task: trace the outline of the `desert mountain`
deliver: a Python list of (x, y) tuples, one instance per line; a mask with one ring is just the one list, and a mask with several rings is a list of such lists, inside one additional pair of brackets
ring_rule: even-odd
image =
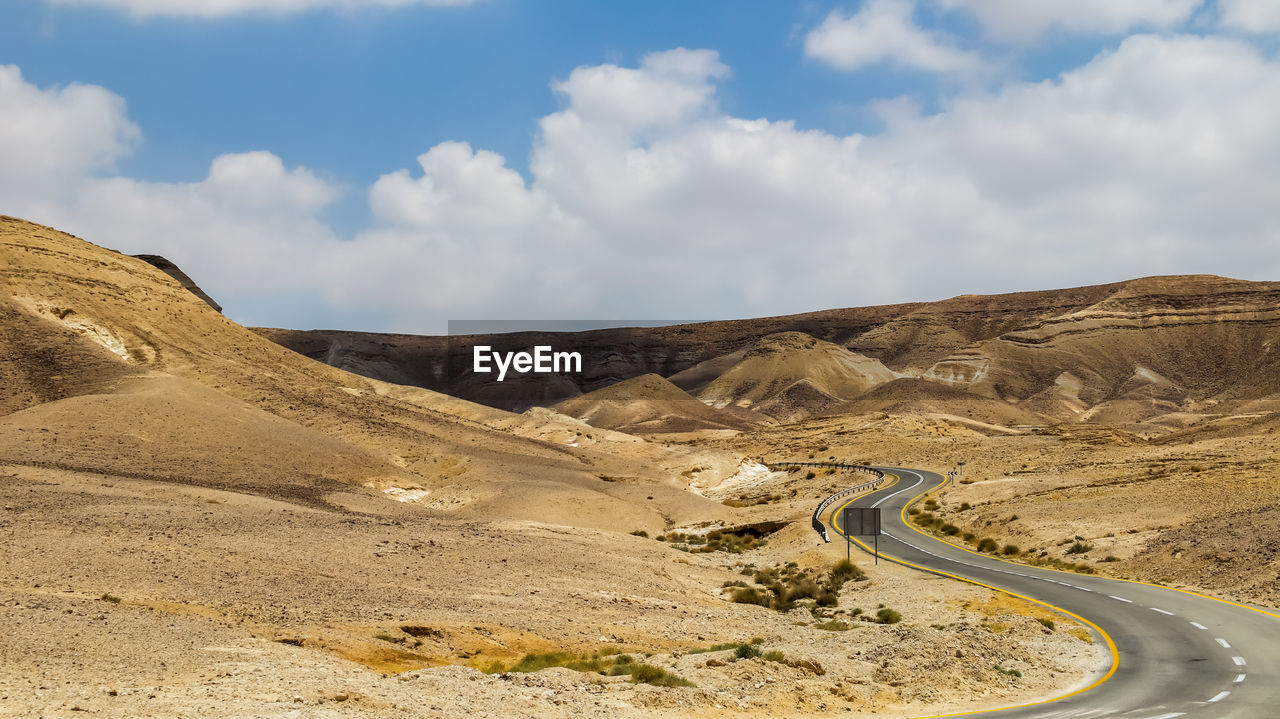
[(877, 360), (851, 352), (843, 347), (796, 332), (768, 335), (743, 354), (741, 359), (705, 387), (699, 394), (699, 398), (715, 407), (750, 407), (765, 414), (782, 418), (805, 416), (859, 396), (872, 388), (895, 378), (895, 374)]
[[(4, 270), (0, 309), (0, 461), (9, 464), (227, 489), (318, 507), (384, 500), (384, 492), (447, 511), (592, 526), (663, 526), (664, 518), (726, 509), (686, 492), (688, 480), (713, 484), (737, 471), (737, 457), (720, 452), (656, 446), (554, 414), (515, 415), (414, 387), (394, 386), (311, 361), (233, 323), (169, 275), (145, 261), (114, 252), (48, 228), (12, 218), (0, 218), (0, 247)], [(601, 482), (601, 475), (634, 477), (632, 484)], [(654, 499), (635, 503), (636, 494)]]
[(1146, 278), (1123, 284), (1093, 303), (963, 347), (932, 365), (922, 377), (987, 396), (1012, 401), (1030, 409), (1064, 419), (1139, 420), (1178, 410), (1217, 412), (1280, 396), (1280, 358), (1272, 349), (1280, 338), (1280, 283), (1245, 282), (1210, 276)]
[[(592, 371), (562, 378), (562, 392), (589, 391), (651, 372), (710, 403), (728, 406), (741, 402), (774, 417), (798, 417), (851, 396), (861, 381), (836, 380), (845, 369), (816, 378), (787, 372), (783, 354), (810, 352), (799, 345), (772, 348), (772, 360), (748, 356), (765, 336), (799, 332), (880, 365), (860, 364), (864, 392), (899, 376), (921, 381), (885, 388), (885, 393), (909, 392), (909, 401), (879, 395), (841, 406), (852, 413), (883, 405), (909, 413), (978, 414), (1006, 425), (1081, 422), (1116, 425), (1153, 435), (1199, 422), (1280, 407), (1280, 366), (1274, 347), (1280, 340), (1280, 282), (1252, 282), (1202, 275), (1146, 278), (1097, 286), (985, 296), (967, 295), (936, 302), (834, 310), (785, 317), (577, 333), (559, 340), (582, 349)], [(431, 387), (443, 384), (472, 399), (465, 378), (451, 380), (450, 343), (444, 338), (328, 332), (258, 331), (307, 355), (361, 373)], [(468, 338), (523, 348), (546, 339), (534, 333)], [(977, 402), (979, 397), (990, 400), (958, 412), (957, 402)], [(757, 379), (777, 371), (777, 380), (760, 385)], [(844, 367), (843, 361), (829, 361), (829, 368)]]
[(593, 426), (638, 434), (678, 433), (705, 430), (747, 430), (760, 425), (763, 418), (746, 412), (713, 408), (658, 375), (649, 374), (617, 383), (555, 405), (556, 411), (584, 420)]

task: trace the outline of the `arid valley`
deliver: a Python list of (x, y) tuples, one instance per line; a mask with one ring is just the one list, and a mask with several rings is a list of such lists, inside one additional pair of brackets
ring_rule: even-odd
[[(922, 716), (991, 709), (1053, 698), (1096, 683), (1112, 660), (1096, 626), (1026, 598), (874, 558), (815, 533), (810, 516), (826, 496), (869, 480), (866, 470), (780, 467), (781, 462), (839, 463), (957, 474), (902, 512), (920, 534), (1018, 565), (1163, 585), (1265, 609), (1280, 607), (1280, 285), (1203, 276), (1154, 277), (1109, 285), (661, 328), (587, 331), (573, 345), (621, 358), (586, 376), (565, 380), (543, 405), (509, 413), (466, 398), (473, 385), (442, 375), (451, 346), (441, 338), (241, 327), (223, 316), (174, 266), (120, 254), (38, 224), (0, 217), (0, 717), (573, 717)], [(906, 473), (887, 470), (883, 481), (906, 484)]]

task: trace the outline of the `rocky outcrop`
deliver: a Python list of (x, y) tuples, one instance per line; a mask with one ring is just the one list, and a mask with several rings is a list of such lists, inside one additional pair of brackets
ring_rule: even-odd
[(132, 256), (144, 261), (168, 275), (193, 294), (201, 299), (218, 312), (222, 312), (222, 307), (206, 293), (184, 272), (175, 264), (163, 256), (147, 254), (141, 254)]

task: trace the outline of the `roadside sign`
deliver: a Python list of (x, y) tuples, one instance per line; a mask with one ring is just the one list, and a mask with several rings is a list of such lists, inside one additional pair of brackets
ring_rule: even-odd
[(853, 536), (871, 536), (875, 538), (875, 563), (878, 564), (878, 537), (881, 533), (881, 508), (873, 508), (851, 507), (846, 506), (841, 511), (842, 516), (841, 527), (846, 537), (846, 549), (847, 559), (851, 558), (851, 545)]

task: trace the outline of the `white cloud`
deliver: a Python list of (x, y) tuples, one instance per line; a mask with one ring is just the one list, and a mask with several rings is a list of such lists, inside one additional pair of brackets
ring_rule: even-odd
[(575, 114), (600, 127), (611, 127), (623, 132), (669, 128), (715, 109), (713, 98), (715, 89), (711, 81), (727, 76), (728, 68), (719, 61), (716, 52), (681, 49), (647, 55), (638, 69), (623, 68), (611, 64), (576, 68), (565, 81), (555, 83), (554, 89), (571, 100)]
[(520, 174), (504, 166), (503, 157), (487, 151), (474, 152), (467, 143), (451, 142), (439, 144), (418, 159), (424, 174), (415, 178), (405, 169), (379, 178), (369, 194), (376, 225), (338, 248), (327, 271), (325, 296), (336, 305), (351, 304), (383, 308), (396, 324), (412, 324), (425, 314), (435, 318), (474, 318), (470, 313), (512, 317), (535, 307), (538, 312), (574, 316), (580, 312), (583, 287), (572, 282), (583, 267), (594, 264), (581, 222), (566, 216), (543, 190), (528, 188)]
[(199, 278), (206, 277), (229, 308), (291, 292), (316, 290), (315, 266), (337, 249), (338, 239), (319, 218), (322, 209), (338, 197), (339, 191), (304, 168), (288, 170), (277, 156), (267, 152), (222, 155), (212, 162), (206, 178), (195, 183), (147, 183), (121, 177), (86, 180), (79, 186), (75, 203), (47, 220), (84, 238), (131, 253), (163, 254)]
[[(1109, 34), (1119, 34), (1138, 27), (1173, 28), (1187, 21), (1205, 0), (937, 0), (941, 7), (952, 10), (966, 10), (974, 14), (992, 36), (1002, 40), (1025, 42), (1033, 41), (1047, 31), (1055, 28), (1067, 31)], [(1246, 2), (1262, 3), (1267, 0), (1242, 0)]]
[(806, 35), (804, 44), (806, 56), (819, 59), (839, 69), (852, 71), (882, 62), (937, 73), (949, 72), (968, 73), (978, 68), (981, 64), (976, 54), (956, 48), (941, 36), (918, 27), (913, 20), (914, 0), (870, 0), (854, 15), (835, 10), (822, 23)]
[[(266, 152), (220, 157), (199, 183), (161, 184), (93, 177), (93, 163), (75, 165), (85, 174), (58, 213), (33, 217), (132, 252), (159, 251), (176, 259), (239, 318), (236, 300), (266, 296), (316, 298), (304, 321), (283, 313), (261, 322), (438, 331), (446, 318), (688, 318), (761, 315), (954, 294), (1076, 285), (1163, 273), (1208, 272), (1263, 280), (1280, 275), (1280, 224), (1273, 207), (1280, 190), (1280, 64), (1243, 41), (1220, 38), (1137, 36), (1052, 82), (1011, 82), (996, 91), (968, 90), (931, 115), (904, 101), (883, 104), (884, 132), (840, 137), (783, 122), (732, 117), (716, 107), (715, 81), (727, 72), (713, 53), (678, 51), (650, 56), (637, 68), (581, 67), (556, 86), (565, 107), (542, 119), (527, 181), (492, 153), (455, 142), (439, 144), (419, 158), (420, 171), (391, 171), (370, 188), (373, 225), (349, 239), (336, 237), (321, 217), (338, 190), (303, 168), (291, 169)], [(24, 86), (21, 95), (59, 93)]]
[(140, 137), (139, 128), (128, 120), (124, 99), (100, 87), (78, 84), (41, 90), (23, 79), (18, 67), (0, 65), (0, 198), (11, 210), (24, 208), (29, 201), (57, 201), (63, 188), (86, 175), (111, 168), (115, 161), (128, 153)]
[(369, 7), (396, 7), (412, 5), (447, 6), (469, 5), (478, 0), (47, 0), (53, 4), (68, 5), (96, 6), (120, 10), (140, 18), (159, 16), (179, 16), (203, 18), (217, 18), (245, 14), (288, 14), (326, 8), (355, 9)]
[(1250, 33), (1261, 34), (1280, 31), (1280, 3), (1273, 0), (1217, 0), (1221, 16), (1221, 23), (1225, 27)]

